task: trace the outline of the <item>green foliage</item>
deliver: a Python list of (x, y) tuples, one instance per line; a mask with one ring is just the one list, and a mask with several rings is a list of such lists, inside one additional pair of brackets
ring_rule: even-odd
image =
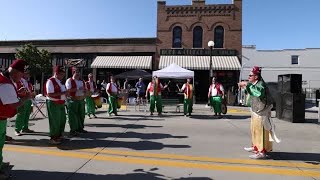
[(30, 74), (33, 76), (39, 75), (42, 73), (49, 73), (52, 71), (51, 56), (51, 55), (47, 50), (43, 49), (39, 50), (38, 48), (31, 44), (26, 44), (22, 46), (21, 49), (17, 49), (16, 58), (24, 59), (24, 60), (28, 62), (30, 71)]

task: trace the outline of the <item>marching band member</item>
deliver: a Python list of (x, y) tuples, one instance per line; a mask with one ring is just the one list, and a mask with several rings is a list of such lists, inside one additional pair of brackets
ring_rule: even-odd
[(0, 73), (0, 179), (8, 179), (9, 177), (4, 171), (9, 165), (9, 163), (4, 163), (3, 160), (2, 152), (6, 137), (7, 118), (10, 118), (15, 116), (17, 112), (17, 107), (22, 106), (25, 102), (31, 98), (31, 94), (26, 92), (26, 96), (20, 99), (18, 97), (18, 93), (25, 92), (24, 86), (18, 90), (14, 86), (13, 82), (19, 82), (23, 75), (25, 69), (26, 63), (24, 60), (19, 59), (14, 61), (10, 66), (7, 71)]
[[(33, 133), (34, 131), (29, 129), (28, 127), (30, 116), (32, 109), (32, 101), (33, 100), (29, 99), (21, 106), (16, 110), (18, 110), (15, 125), (15, 135), (19, 136), (23, 135), (20, 133)], [(25, 88), (26, 92), (18, 93), (18, 97), (21, 98), (23, 98), (28, 93), (34, 94), (32, 93), (33, 91), (32, 84), (29, 82), (28, 81), (30, 77), (28, 70), (26, 70), (23, 77), (20, 81), (16, 82), (15, 83), (16, 86), (18, 90), (19, 89), (23, 87)]]
[(72, 77), (67, 80), (66, 82), (66, 86), (68, 93), (70, 97), (67, 102), (68, 111), (68, 115), (70, 128), (70, 136), (76, 136), (80, 133), (85, 133), (88, 131), (84, 130), (85, 108), (85, 104), (84, 100), (87, 94), (85, 83), (83, 80), (80, 80), (80, 73), (78, 69), (76, 68), (72, 68)]
[(193, 103), (193, 88), (191, 84), (189, 83), (191, 83), (191, 79), (189, 78), (188, 77), (187, 81), (182, 87), (180, 91), (183, 92), (184, 92), (184, 115), (187, 116), (191, 116)]
[(93, 76), (90, 72), (90, 74), (88, 74), (88, 81), (86, 83), (86, 87), (89, 92), (90, 92), (88, 96), (86, 98), (87, 116), (88, 114), (89, 118), (91, 118), (90, 114), (91, 114), (96, 118), (98, 117), (95, 114), (95, 103), (92, 97), (90, 96), (98, 91), (97, 90), (96, 84), (93, 80)]
[(117, 112), (117, 96), (119, 92), (119, 86), (115, 83), (114, 79), (115, 78), (111, 76), (110, 79), (110, 83), (108, 83), (106, 87), (106, 91), (108, 95), (109, 105), (108, 114), (110, 117), (112, 112), (113, 113), (117, 116), (118, 115)]
[(160, 83), (159, 79), (155, 76), (154, 76), (152, 81), (148, 84), (146, 92), (146, 99), (148, 95), (148, 92), (150, 92), (150, 115), (153, 115), (155, 107), (156, 104), (158, 115), (162, 115), (162, 105), (161, 92), (164, 88), (162, 84)]
[(59, 144), (62, 142), (63, 138), (63, 133), (65, 128), (66, 120), (65, 104), (66, 96), (67, 92), (66, 91), (65, 85), (61, 82), (65, 76), (65, 71), (63, 66), (55, 66), (54, 69), (54, 75), (50, 78), (47, 80), (46, 85), (45, 94), (47, 98), (46, 104), (48, 113), (50, 135), (51, 139), (50, 140), (50, 144)]
[(210, 102), (211, 108), (212, 106), (215, 114), (215, 116), (219, 115), (220, 118), (221, 116), (222, 97), (223, 99), (224, 97), (224, 89), (221, 83), (216, 82), (216, 78), (214, 76), (212, 79), (212, 83), (209, 88), (208, 97), (208, 98)]

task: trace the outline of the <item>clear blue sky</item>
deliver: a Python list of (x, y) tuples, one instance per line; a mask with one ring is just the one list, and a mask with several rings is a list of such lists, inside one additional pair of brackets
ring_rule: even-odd
[[(137, 37), (156, 37), (156, 22), (157, 0), (0, 0), (0, 40), (54, 39), (77, 38), (114, 38)], [(243, 0), (243, 45), (256, 45), (258, 49), (320, 48), (320, 0)], [(167, 4), (191, 4), (191, 0), (167, 0)], [(230, 3), (232, 0), (207, 0), (207, 3)]]

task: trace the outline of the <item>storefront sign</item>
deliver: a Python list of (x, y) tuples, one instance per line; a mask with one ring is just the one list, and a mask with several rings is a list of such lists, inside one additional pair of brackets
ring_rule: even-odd
[[(177, 55), (196, 56), (210, 56), (210, 49), (161, 49), (160, 51), (160, 55), (169, 56), (173, 55)], [(212, 56), (235, 56), (237, 55), (237, 51), (232, 49), (213, 49), (212, 52)]]

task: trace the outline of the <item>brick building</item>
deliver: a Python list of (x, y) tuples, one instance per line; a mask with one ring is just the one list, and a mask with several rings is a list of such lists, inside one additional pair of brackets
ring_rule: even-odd
[[(156, 61), (155, 65), (159, 65), (160, 69), (172, 63), (176, 63), (182, 67), (195, 71), (196, 94), (206, 94), (210, 76), (216, 76), (224, 84), (227, 89), (231, 89), (237, 83), (239, 75), (242, 45), (242, 0), (234, 0), (232, 4), (206, 4), (205, 0), (192, 0), (192, 5), (172, 6), (168, 6), (165, 1), (158, 1), (157, 26), (157, 42)], [(212, 51), (208, 48), (208, 41), (214, 41), (214, 46)], [(210, 63), (211, 63), (213, 73), (210, 75)], [(198, 96), (199, 100), (203, 100), (207, 97), (202, 97)]]
[[(181, 67), (195, 71), (195, 80), (196, 96), (198, 101), (202, 101), (206, 100), (207, 89), (209, 85), (210, 63), (213, 71), (210, 75), (217, 76), (228, 90), (235, 86), (238, 80), (241, 60), (242, 28), (242, 0), (234, 0), (232, 4), (206, 4), (205, 0), (192, 0), (192, 5), (172, 6), (168, 6), (165, 1), (158, 0), (157, 5), (157, 37), (143, 38), (98, 39), (73, 39), (51, 40), (4, 41), (0, 41), (0, 67), (7, 68), (14, 58), (16, 49), (27, 43), (31, 43), (41, 49), (46, 49), (52, 53), (52, 64), (65, 65), (66, 60), (73, 59), (81, 59), (85, 62), (82, 70), (84, 75), (93, 72), (95, 79), (107, 79), (112, 74), (118, 74), (125, 71), (135, 69), (143, 69), (149, 71), (161, 69), (173, 63), (180, 65)], [(207, 46), (209, 40), (215, 41), (215, 45), (212, 51)]]

